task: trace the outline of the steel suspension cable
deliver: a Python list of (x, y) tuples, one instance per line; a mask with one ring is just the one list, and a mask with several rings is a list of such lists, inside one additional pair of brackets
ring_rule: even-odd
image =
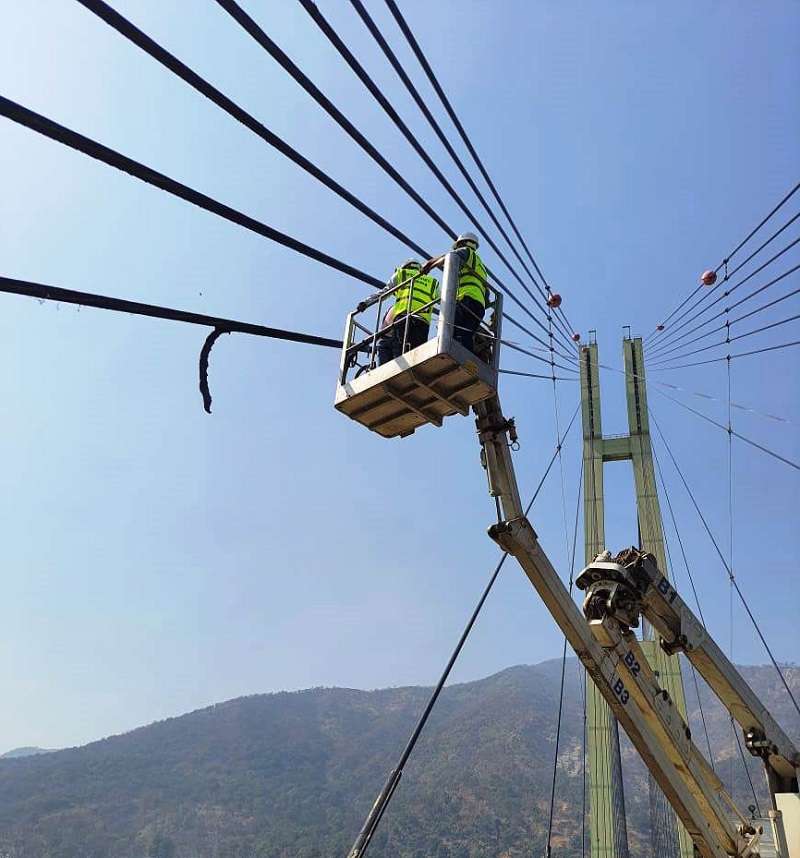
[[(723, 259), (715, 269), (715, 273), (718, 273), (735, 255), (780, 209), (800, 188), (800, 182), (798, 182), (779, 202), (739, 244)], [(678, 312), (682, 309), (695, 294), (703, 288), (702, 283), (692, 291), (664, 320), (661, 324), (664, 325)], [(659, 334), (657, 330), (653, 334)]]
[[(540, 303), (497, 245), (441, 171), (384, 94), (317, 7), (313, 0), (297, 0), (377, 102), (468, 219), (472, 221), (487, 242), (537, 307), (547, 316), (547, 310)], [(572, 348), (568, 333), (566, 343)]]
[[(727, 317), (731, 310), (745, 303), (788, 277), (800, 268), (800, 263), (782, 273), (753, 291), (738, 301), (725, 307), (714, 315), (681, 335), (681, 340), (723, 316)], [(668, 348), (650, 356), (651, 360), (656, 361), (668, 360), (679, 356), (674, 353), (679, 352), (691, 343), (696, 342), (714, 332), (713, 329), (692, 340), (677, 345), (677, 341)], [(774, 304), (768, 304), (762, 309), (767, 309)], [(800, 236), (795, 242), (800, 242)], [(727, 295), (734, 291), (732, 288), (731, 292), (725, 293)], [(736, 285), (742, 285), (744, 281)]]
[(655, 367), (653, 371), (667, 371), (691, 367), (706, 365), (730, 359), (735, 359), (748, 356), (752, 356), (764, 353), (787, 348), (800, 346), (800, 340), (758, 349), (742, 353), (738, 353), (697, 362), (669, 366)]
[(116, 151), (0, 95), (0, 114), (28, 128), (141, 180), (181, 199), (332, 268), (375, 288), (382, 288), (385, 284), (378, 279), (346, 263), (206, 195)]
[(73, 290), (29, 281), (0, 276), (0, 292), (30, 297), (43, 301), (50, 301), (88, 307), (185, 323), (216, 329), (231, 333), (240, 333), (338, 349), (342, 349), (342, 341), (253, 323), (128, 300), (104, 295)]
[[(562, 655), (558, 712), (552, 773), (545, 857), (550, 858), (556, 782), (564, 697), (564, 687), (567, 651), (567, 638), (564, 634)], [(569, 590), (570, 596), (573, 589), (578, 526), (583, 478), (583, 459), (581, 459), (581, 467), (579, 476), (572, 544), (570, 562)]]
[(675, 359), (679, 359), (729, 343), (739, 339), (759, 333), (788, 323), (800, 317), (796, 315), (770, 324), (746, 333), (731, 337), (729, 335), (729, 331), (732, 326), (791, 298), (800, 293), (800, 287), (735, 319), (730, 320), (706, 333), (684, 343), (684, 347), (700, 341), (713, 334), (723, 330), (727, 332), (726, 339), (698, 349), (676, 355), (671, 358), (664, 357), (661, 361), (655, 360), (652, 366), (657, 366), (661, 363), (665, 363)]
[[(745, 283), (800, 242), (800, 237), (798, 237), (732, 287), (721, 294), (710, 304), (697, 314), (692, 321), (696, 321), (718, 303), (730, 295)], [(672, 342), (663, 342), (654, 348), (648, 356), (652, 359), (658, 356), (662, 356), (674, 350), (678, 343), (694, 332), (702, 328), (710, 322), (724, 314), (724, 310), (711, 317), (693, 327), (678, 334)], [(766, 285), (771, 287), (777, 280), (771, 282)]]
[[(508, 552), (503, 552), (444, 669), (395, 767), (391, 772), (368, 814), (366, 819), (349, 853), (347, 858), (363, 858), (366, 854), (372, 839), (403, 775), (404, 768), (422, 732), (458, 657), (491, 591), (508, 556)], [(549, 462), (525, 511), (527, 516), (555, 462), (559, 451), (565, 440), (580, 410), (580, 403), (574, 413)]]
[[(470, 173), (457, 153), (406, 71), (361, 0), (350, 0), (351, 4), (397, 74), (463, 177), (503, 237), (525, 272), (534, 284), (542, 299), (547, 301), (548, 297), (528, 267), (483, 194), (477, 186)], [(564, 318), (556, 317), (558, 322), (568, 337), (572, 336), (573, 330), (566, 330)]]
[(658, 394), (679, 405), (686, 410), (728, 433), (730, 436), (734, 436), (748, 444), (797, 470), (800, 470), (800, 464), (788, 459), (759, 443), (758, 443), (727, 426), (714, 420), (701, 412), (657, 389)]
[[(545, 286), (546, 290), (550, 293), (550, 287), (545, 277), (505, 204), (438, 80), (429, 62), (412, 31), (394, 0), (385, 0), (386, 4), (439, 99), (495, 199), (503, 212), (512, 229)], [(575, 330), (567, 318), (563, 308), (559, 308), (569, 330)]]
[[(428, 215), (453, 241), (458, 235), (376, 148), (318, 88), (235, 0), (215, 0), (220, 5), (325, 111)], [(504, 284), (495, 275), (494, 278), (503, 291), (546, 332), (546, 328), (538, 317)], [(538, 339), (544, 346), (549, 345)]]
[[(350, 276), (380, 290), (385, 286), (383, 281), (235, 209), (116, 151), (0, 95), (0, 114), (32, 130), (102, 162), (198, 207)], [(548, 351), (549, 344), (524, 329)]]
[(708, 524), (685, 478), (652, 410), (648, 406), (648, 411), (653, 420), (661, 440), (680, 478), (705, 529), (728, 576), (730, 582), (736, 592), (784, 687), (796, 711), (800, 714), (800, 707), (791, 690), (782, 671), (775, 658), (739, 586), (737, 581), (724, 556), (715, 537)]
[[(732, 342), (770, 330), (800, 319), (800, 315), (795, 315), (770, 324), (732, 337), (728, 336), (724, 340), (696, 349), (676, 355), (674, 359), (682, 359), (717, 348), (728, 345)], [(670, 361), (665, 361), (662, 363), (653, 364), (653, 369), (661, 369)], [(727, 360), (727, 356), (722, 359)]]
[[(117, 12), (102, 0), (76, 0), (115, 30), (174, 73), (270, 145), (275, 148), (339, 196), (410, 248), (428, 259), (432, 254), (346, 189), (229, 98)], [(511, 321), (548, 349), (547, 344), (522, 325), (507, 317)], [(559, 355), (571, 360), (571, 355)]]
[(424, 258), (430, 258), (431, 254), (308, 159), (271, 130), (172, 54), (102, 0), (75, 0), (93, 13), (124, 37), (137, 46), (266, 142), (298, 166), (385, 230)]
[(736, 267), (728, 272), (726, 264), (724, 277), (709, 289), (705, 289), (698, 300), (674, 321), (666, 335), (660, 338), (659, 345), (665, 344), (676, 333), (692, 320), (688, 318), (681, 322), (690, 313), (727, 282), (775, 239), (800, 217), (800, 211), (769, 237)]

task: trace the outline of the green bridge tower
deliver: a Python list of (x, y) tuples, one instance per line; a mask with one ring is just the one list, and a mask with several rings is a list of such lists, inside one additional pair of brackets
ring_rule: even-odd
[[(628, 435), (604, 437), (602, 431), (600, 385), (597, 343), (590, 334), (590, 343), (580, 349), (580, 366), (583, 442), (585, 560), (587, 564), (605, 549), (603, 476), (605, 462), (630, 460), (633, 467), (636, 496), (639, 547), (655, 555), (662, 573), (668, 574), (662, 524), (654, 470), (641, 338), (623, 340), (628, 426)], [(591, 858), (629, 858), (618, 724), (602, 697), (590, 681), (587, 685), (587, 724)], [(651, 837), (654, 858), (692, 858), (693, 850), (691, 841), (652, 777), (649, 786)], [(685, 718), (685, 700), (678, 658), (667, 656), (653, 639), (651, 630), (644, 628), (642, 646), (661, 683)], [(614, 553), (625, 546), (611, 546)]]

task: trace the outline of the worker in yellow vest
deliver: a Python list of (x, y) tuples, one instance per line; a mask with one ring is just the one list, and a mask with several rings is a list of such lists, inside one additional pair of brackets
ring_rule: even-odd
[(396, 269), (387, 286), (401, 286), (394, 293), (395, 302), (383, 321), (383, 326), (392, 325), (379, 340), (377, 349), (378, 365), (383, 364), (420, 345), (427, 341), (433, 308), (431, 302), (439, 298), (439, 284), (436, 278), (421, 273), (421, 266), (418, 260), (409, 259)]
[(474, 353), (474, 336), (485, 314), (487, 298), (487, 282), (488, 272), (477, 252), (479, 241), (475, 234), (468, 232), (459, 236), (452, 247), (460, 261), (459, 279), (456, 300), (453, 338), (470, 351)]

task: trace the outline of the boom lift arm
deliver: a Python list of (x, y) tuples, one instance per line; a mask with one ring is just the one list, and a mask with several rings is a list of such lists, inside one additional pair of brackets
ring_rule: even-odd
[[(376, 367), (374, 359), (378, 338), (383, 335), (381, 305), (396, 287), (381, 291), (348, 316), (335, 407), (383, 437), (403, 437), (428, 422), (439, 427), (446, 416), (474, 411), (490, 493), (497, 500), (499, 521), (488, 529), (491, 537), (518, 561), (687, 830), (700, 858), (747, 858), (758, 855), (761, 830), (741, 815), (707, 761), (692, 742), (689, 727), (652, 670), (633, 631), (644, 616), (658, 633), (666, 653), (684, 652), (741, 726), (749, 751), (764, 760), (772, 806), (770, 813), (778, 858), (800, 858), (800, 796), (798, 792), (799, 753), (661, 572), (653, 557), (631, 548), (612, 561), (607, 551), (581, 573), (576, 584), (587, 591), (582, 614), (548, 559), (522, 509), (510, 450), (517, 437), (514, 422), (503, 417), (497, 391), (499, 345), (501, 338), (502, 297), (487, 283), (489, 319), (479, 325), (479, 336), (489, 345), (482, 358), (467, 349), (455, 338), (460, 263), (452, 252), (445, 254), (436, 336), (420, 345), (403, 350), (401, 356)], [(350, 857), (363, 856), (402, 773), (402, 765), (392, 772), (351, 849)], [(374, 332), (355, 318), (377, 301)], [(361, 352), (370, 352), (370, 363), (350, 378), (353, 361)]]
[[(509, 434), (514, 422), (504, 419), (497, 395), (473, 406), (490, 492), (498, 501), (502, 520), (488, 528), (490, 537), (516, 558), (609, 705), (682, 822), (702, 858), (747, 857), (758, 853), (759, 830), (741, 816), (719, 779), (691, 740), (691, 732), (649, 665), (633, 631), (643, 613), (661, 635), (667, 652), (684, 651), (745, 731), (748, 748), (765, 759), (774, 809), (777, 788), (796, 793), (800, 755), (656, 566), (653, 558), (634, 550), (619, 558), (623, 563), (596, 562), (585, 570), (576, 583), (590, 590), (584, 604), (587, 615), (582, 615), (538, 542), (537, 536), (522, 510), (509, 445)], [(800, 858), (787, 850), (786, 839), (780, 831), (775, 844), (783, 858)]]

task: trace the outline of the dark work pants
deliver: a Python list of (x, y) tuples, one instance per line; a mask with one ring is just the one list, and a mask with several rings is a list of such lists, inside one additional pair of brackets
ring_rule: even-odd
[(485, 307), (478, 301), (469, 297), (465, 297), (456, 303), (453, 338), (467, 349), (474, 353), (474, 335), (485, 313)]
[[(400, 356), (403, 352), (403, 340), (406, 329), (406, 316), (393, 324), (392, 328), (383, 335), (378, 342), (377, 352), (378, 366)], [(429, 333), (429, 324), (418, 317), (412, 316), (408, 321), (408, 328), (405, 351), (415, 348), (427, 341)]]

